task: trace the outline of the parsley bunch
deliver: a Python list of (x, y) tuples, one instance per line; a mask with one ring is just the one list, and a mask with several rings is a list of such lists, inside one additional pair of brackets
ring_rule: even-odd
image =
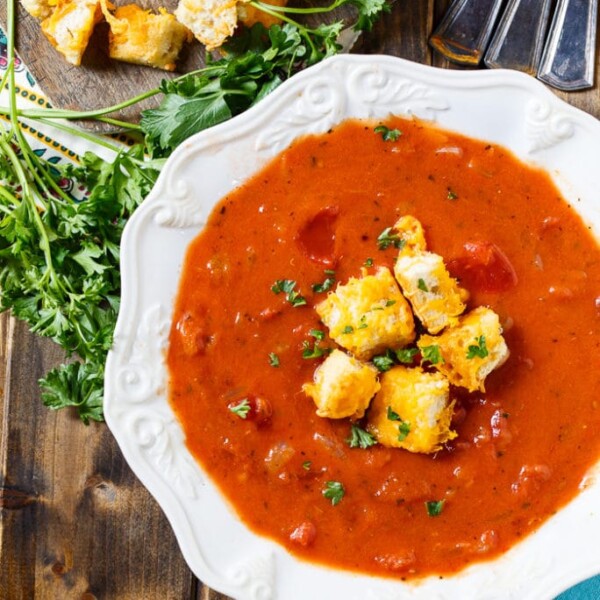
[[(254, 105), (295, 72), (339, 51), (338, 37), (345, 24), (341, 21), (312, 28), (293, 21), (289, 13), (326, 13), (346, 3), (355, 6), (357, 14), (355, 29), (370, 29), (375, 19), (390, 8), (386, 0), (337, 0), (325, 8), (281, 8), (251, 0), (251, 5), (282, 18), (283, 24), (266, 30), (260, 23), (229, 41), (220, 60), (210, 61), (203, 69), (163, 83), (158, 89), (149, 90), (118, 105), (87, 112), (53, 109), (17, 109), (14, 69), (15, 49), (15, 0), (7, 0), (7, 69), (0, 88), (9, 90), (9, 107), (0, 107), (0, 114), (8, 116), (8, 125), (0, 124), (0, 311), (11, 310), (14, 316), (26, 322), (32, 331), (55, 340), (74, 361), (52, 370), (41, 381), (43, 403), (51, 408), (74, 407), (86, 425), (91, 420), (102, 420), (103, 375), (105, 358), (111, 345), (120, 299), (119, 248), (122, 231), (129, 217), (150, 191), (167, 156), (190, 135), (228, 119)], [(112, 163), (90, 153), (80, 158), (78, 166), (52, 164), (32, 150), (22, 130), (22, 119), (37, 120), (106, 147), (116, 155)], [(106, 141), (64, 124), (64, 120), (93, 119), (143, 133), (144, 141), (124, 151)], [(143, 112), (140, 126), (121, 122), (107, 115), (157, 94), (165, 94), (160, 107)], [(66, 176), (89, 191), (84, 199), (78, 198), (60, 186)]]

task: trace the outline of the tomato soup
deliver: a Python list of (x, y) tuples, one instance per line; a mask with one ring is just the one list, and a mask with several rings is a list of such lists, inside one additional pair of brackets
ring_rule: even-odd
[[(349, 120), (323, 135), (303, 137), (215, 207), (204, 230), (189, 246), (175, 308), (168, 353), (171, 403), (185, 432), (187, 445), (244, 522), (254, 531), (275, 540), (299, 557), (334, 567), (399, 578), (452, 574), (470, 563), (495, 558), (532, 532), (576, 495), (586, 473), (600, 456), (600, 249), (576, 212), (564, 200), (546, 173), (522, 163), (504, 148), (444, 131), (414, 120), (392, 119), (384, 125)], [(383, 249), (376, 239), (402, 215), (414, 215), (424, 226), (429, 250), (443, 256), (451, 274), (470, 292), (469, 307), (490, 306), (499, 316), (511, 357), (487, 378), (485, 393), (451, 389), (454, 408), (452, 427), (458, 435), (433, 454), (419, 454), (381, 446), (349, 447), (350, 420), (317, 417), (313, 401), (301, 390), (323, 358), (314, 347), (335, 348), (313, 308), (338, 284), (383, 265), (392, 269), (398, 251), (391, 245)], [(314, 330), (326, 332), (323, 340), (315, 339)]]

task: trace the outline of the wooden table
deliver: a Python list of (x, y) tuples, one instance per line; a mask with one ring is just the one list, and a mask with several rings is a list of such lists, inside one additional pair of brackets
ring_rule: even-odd
[[(54, 599), (59, 600), (188, 600), (225, 598), (202, 584), (191, 573), (182, 557), (168, 522), (154, 500), (132, 474), (105, 424), (82, 425), (74, 415), (64, 411), (55, 413), (41, 406), (37, 381), (47, 370), (62, 361), (61, 351), (50, 342), (31, 335), (22, 324), (5, 314), (0, 317), (0, 388), (3, 394), (0, 451), (0, 600)], [(364, 36), (355, 51), (363, 53), (384, 53), (442, 67), (450, 66), (445, 60), (433, 54), (427, 45), (428, 36), (448, 5), (448, 0), (397, 0), (391, 15), (386, 15), (370, 34)], [(597, 87), (584, 93), (560, 94), (564, 99), (600, 118), (600, 92)]]

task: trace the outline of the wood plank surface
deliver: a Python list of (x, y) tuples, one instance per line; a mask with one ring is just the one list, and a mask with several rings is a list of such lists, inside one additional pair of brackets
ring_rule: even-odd
[[(53, 413), (41, 405), (36, 380), (63, 358), (59, 349), (50, 342), (31, 336), (22, 324), (3, 314), (0, 318), (0, 389), (2, 393), (0, 441), (0, 600), (95, 600), (228, 600), (195, 579), (185, 564), (168, 523), (155, 502), (130, 471), (105, 424), (82, 425), (73, 415), (66, 412)], [(448, 0), (398, 0), (389, 14), (359, 41), (356, 52), (389, 54), (448, 68), (447, 62), (431, 52), (425, 40), (448, 4)], [(600, 93), (597, 87), (587, 93), (559, 94), (569, 102), (600, 117)], [(18, 41), (21, 45), (31, 43), (34, 39), (25, 27)], [(55, 76), (44, 72), (41, 83)]]

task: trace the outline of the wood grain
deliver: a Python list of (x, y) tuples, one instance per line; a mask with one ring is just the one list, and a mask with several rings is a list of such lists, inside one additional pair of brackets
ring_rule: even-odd
[[(0, 389), (3, 401), (0, 410), (0, 600), (95, 600), (229, 600), (194, 578), (183, 560), (169, 525), (158, 506), (130, 471), (108, 429), (102, 423), (85, 427), (72, 415), (65, 412), (53, 413), (41, 405), (36, 381), (47, 369), (63, 360), (60, 351), (50, 342), (33, 337), (22, 324), (16, 323), (6, 315), (0, 315)], [(389, 54), (442, 67), (450, 66), (445, 60), (431, 52), (427, 44), (428, 35), (439, 20), (450, 0), (397, 0), (391, 12), (360, 40), (356, 52)], [(35, 52), (37, 42), (30, 22), (19, 13), (19, 43), (21, 48), (31, 48), (23, 56), (43, 85), (54, 84), (65, 64), (57, 61), (56, 71), (48, 71)], [(557, 95), (596, 116), (600, 116), (600, 92), (597, 87), (587, 92)], [(155, 84), (163, 74), (142, 69), (144, 80), (132, 82), (125, 95)], [(80, 79), (77, 86), (68, 88), (69, 102), (75, 103), (84, 81)], [(106, 104), (107, 97), (101, 86), (93, 90), (98, 104)], [(5, 2), (0, 2), (0, 12), (5, 11)]]

